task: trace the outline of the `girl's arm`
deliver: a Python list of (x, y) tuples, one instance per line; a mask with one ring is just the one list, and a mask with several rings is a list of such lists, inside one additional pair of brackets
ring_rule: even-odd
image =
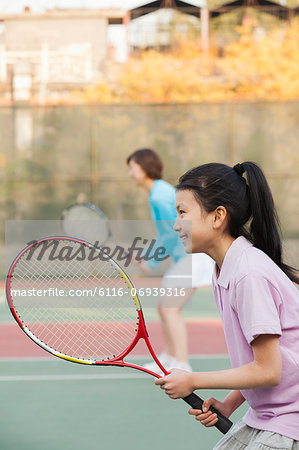
[(245, 400), (242, 394), (239, 390), (234, 390), (229, 393), (226, 397), (222, 403), (214, 398), (209, 399), (204, 401), (203, 406), (203, 411), (190, 408), (189, 413), (190, 415), (194, 415), (196, 420), (200, 421), (204, 426), (209, 427), (214, 426), (218, 420), (217, 415), (209, 411), (210, 406), (214, 407), (226, 417), (230, 417), (230, 416)]
[(277, 335), (260, 335), (251, 343), (254, 357), (253, 361), (243, 366), (227, 370), (208, 372), (187, 373), (183, 371), (174, 371), (169, 375), (155, 381), (155, 383), (165, 390), (168, 395), (172, 398), (179, 398), (187, 396), (196, 389), (231, 389), (235, 390), (268, 387), (276, 386), (280, 383), (282, 368), (279, 340)]

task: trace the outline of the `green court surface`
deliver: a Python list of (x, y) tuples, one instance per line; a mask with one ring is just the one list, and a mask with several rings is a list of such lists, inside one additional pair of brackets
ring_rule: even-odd
[[(105, 450), (121, 448), (125, 450), (150, 449), (169, 449), (176, 450), (191, 449), (211, 449), (221, 435), (216, 429), (206, 429), (187, 413), (188, 407), (182, 400), (170, 400), (155, 384), (151, 377), (129, 369), (85, 367), (54, 359), (43, 361), (15, 361), (1, 360), (0, 365), (0, 395), (1, 401), (0, 436), (0, 449), (5, 450), (58, 450), (101, 449)], [(210, 370), (229, 367), (227, 359), (192, 359), (193, 370)], [(213, 392), (201, 391), (201, 395), (205, 398), (212, 395), (222, 399), (226, 392)], [(234, 423), (240, 416), (241, 410), (233, 416)]]
[[(0, 434), (0, 450), (73, 450), (90, 449), (112, 450), (121, 448), (125, 450), (148, 450), (154, 448), (158, 450), (211, 449), (222, 435), (217, 429), (206, 429), (187, 413), (189, 406), (181, 400), (171, 400), (155, 385), (152, 377), (132, 369), (107, 367), (83, 366), (60, 360), (45, 353), (45, 358), (0, 358), (0, 397), (1, 401)], [(213, 302), (211, 289), (202, 289), (197, 292), (191, 304), (184, 309), (184, 317), (191, 318), (219, 317)], [(190, 358), (194, 370), (210, 371), (230, 367), (227, 356), (207, 355)], [(0, 311), (0, 323), (13, 322), (1, 292)], [(226, 391), (200, 391), (202, 398), (214, 396), (220, 399), (224, 398)], [(156, 310), (148, 308), (144, 314), (152, 320), (156, 318)], [(244, 413), (246, 405), (233, 415), (232, 419), (235, 423)], [(135, 357), (133, 362), (141, 364), (146, 361), (143, 357)]]

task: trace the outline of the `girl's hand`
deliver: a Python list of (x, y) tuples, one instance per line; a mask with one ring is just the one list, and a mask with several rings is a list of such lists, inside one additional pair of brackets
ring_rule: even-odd
[(185, 397), (192, 393), (194, 389), (192, 383), (192, 375), (188, 372), (179, 369), (175, 369), (171, 371), (170, 370), (170, 374), (162, 378), (156, 380), (155, 384), (160, 386), (170, 398), (174, 399), (181, 398)]
[(209, 410), (210, 406), (212, 406), (222, 413), (225, 417), (229, 417), (230, 414), (224, 402), (221, 402), (213, 398), (211, 398), (203, 402), (203, 411), (191, 408), (188, 412), (190, 415), (194, 415), (196, 420), (200, 421), (202, 425), (206, 426), (207, 427), (211, 427), (215, 425), (217, 423), (218, 419), (216, 414), (214, 414)]

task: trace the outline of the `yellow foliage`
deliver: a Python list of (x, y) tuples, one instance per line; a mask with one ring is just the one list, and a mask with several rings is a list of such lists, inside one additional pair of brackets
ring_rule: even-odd
[(95, 88), (90, 87), (85, 89), (83, 93), (80, 91), (74, 91), (72, 95), (71, 101), (75, 103), (82, 102), (93, 103), (97, 102), (108, 103), (112, 103), (115, 99), (115, 95), (114, 91), (112, 87), (105, 83), (101, 83)]
[(243, 27), (239, 29), (240, 35), (240, 41), (232, 43), (226, 48), (226, 56), (219, 64), (222, 73), (226, 81), (231, 84), (236, 93), (237, 98), (262, 99), (270, 99), (287, 100), (299, 97), (299, 23), (294, 21), (290, 26), (274, 30), (260, 39), (255, 39), (251, 29), (247, 29)]
[(121, 71), (116, 81), (116, 88), (103, 83), (96, 88), (85, 90), (84, 97), (86, 101), (107, 103), (116, 102), (172, 103), (253, 99), (280, 100), (287, 100), (299, 98), (299, 24), (297, 20), (292, 23), (273, 30), (266, 34), (257, 33), (257, 27), (242, 26), (238, 28), (239, 40), (231, 43), (225, 48), (224, 57), (220, 58), (213, 53), (209, 55), (202, 55), (200, 42), (188, 41), (180, 41), (174, 50), (168, 53), (160, 53), (154, 50), (146, 51), (138, 58), (130, 58)]

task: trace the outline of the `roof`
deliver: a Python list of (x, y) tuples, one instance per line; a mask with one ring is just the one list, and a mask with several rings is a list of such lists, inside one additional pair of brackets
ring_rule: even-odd
[(201, 7), (179, 0), (157, 0), (149, 3), (145, 3), (145, 4), (135, 8), (131, 9), (130, 12), (131, 19), (135, 19), (163, 8), (170, 8), (179, 10), (181, 12), (199, 17), (200, 15), (200, 11)]
[(250, 7), (261, 10), (261, 11), (275, 16), (285, 20), (289, 18), (289, 13), (291, 9), (278, 3), (268, 0), (236, 0), (231, 2), (223, 4), (215, 9), (210, 10), (210, 17), (214, 18), (238, 8), (243, 7)]

